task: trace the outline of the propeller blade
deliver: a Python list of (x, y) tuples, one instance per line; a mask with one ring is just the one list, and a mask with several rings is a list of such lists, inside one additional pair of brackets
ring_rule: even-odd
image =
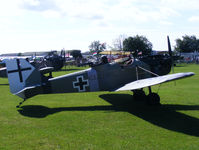
[[(169, 36), (167, 36), (168, 46), (168, 52), (171, 59), (171, 63), (172, 73), (174, 73), (174, 63), (172, 53), (170, 41)], [(174, 81), (174, 85), (176, 85), (176, 81)]]
[(168, 50), (170, 57), (172, 57), (172, 53), (170, 41), (169, 36), (167, 36), (168, 46)]

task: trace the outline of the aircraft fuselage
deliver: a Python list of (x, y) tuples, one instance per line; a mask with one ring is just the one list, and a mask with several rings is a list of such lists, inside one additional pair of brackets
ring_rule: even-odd
[(140, 79), (151, 77), (151, 74), (135, 66), (139, 66), (144, 68), (148, 70), (150, 70), (150, 66), (143, 62), (138, 60), (135, 60), (131, 65), (121, 66), (122, 65), (116, 63), (112, 64), (107, 63), (107, 64), (100, 65), (81, 71), (73, 73), (58, 77), (52, 78), (48, 80), (48, 85), (51, 91), (48, 92), (53, 93), (62, 93), (81, 92), (104, 91), (113, 91), (122, 86), (130, 82)]

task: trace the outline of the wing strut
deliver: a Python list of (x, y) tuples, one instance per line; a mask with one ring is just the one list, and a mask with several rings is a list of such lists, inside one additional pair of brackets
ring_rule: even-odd
[(140, 70), (144, 70), (144, 71), (149, 73), (158, 77), (159, 75), (146, 69), (139, 66), (136, 66), (136, 75), (138, 81), (139, 79), (138, 75), (139, 77), (139, 75), (137, 67), (138, 68), (142, 69)]
[(138, 70), (138, 66), (136, 66), (136, 79), (139, 80), (139, 75)]
[(136, 76), (137, 80), (139, 80), (139, 76), (138, 69), (139, 67), (141, 70), (145, 70), (144, 71), (149, 73), (158, 77), (159, 75), (146, 69), (139, 66), (136, 66)]

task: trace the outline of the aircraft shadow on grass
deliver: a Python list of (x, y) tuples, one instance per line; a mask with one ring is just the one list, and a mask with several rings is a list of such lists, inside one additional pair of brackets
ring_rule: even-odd
[(10, 84), (0, 84), (0, 86), (5, 86)]
[(94, 106), (70, 107), (49, 108), (44, 106), (38, 105), (29, 105), (23, 106), (18, 110), (20, 114), (25, 116), (39, 118), (43, 118), (51, 114), (64, 111), (101, 111), (99, 110), (106, 111), (120, 111), (127, 112), (153, 124), (160, 127), (170, 130), (190, 135), (199, 137), (199, 119), (179, 112), (176, 111), (178, 111), (199, 110), (199, 105), (176, 105), (164, 104), (160, 106), (149, 106), (145, 105), (142, 101), (138, 101), (132, 100), (132, 95), (128, 94), (105, 94), (98, 96), (113, 105)]

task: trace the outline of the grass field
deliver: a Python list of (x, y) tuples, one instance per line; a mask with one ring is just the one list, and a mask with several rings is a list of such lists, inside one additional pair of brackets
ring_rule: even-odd
[[(105, 149), (110, 150), (132, 149), (135, 150), (173, 150), (199, 150), (199, 65), (179, 65), (175, 68), (175, 72), (184, 72), (191, 71), (196, 73), (194, 77), (176, 81), (176, 85), (172, 82), (153, 87), (153, 91), (159, 93), (162, 105), (159, 107), (146, 106), (141, 102), (132, 100), (132, 92), (104, 92), (65, 94), (61, 94), (39, 95), (32, 98), (25, 102), (20, 109), (15, 108), (22, 99), (10, 94), (7, 79), (0, 78), (0, 150), (65, 150), (69, 149), (82, 150), (90, 150), (94, 149), (101, 150)], [(54, 73), (55, 76), (79, 70), (79, 68), (67, 68), (63, 71)]]

